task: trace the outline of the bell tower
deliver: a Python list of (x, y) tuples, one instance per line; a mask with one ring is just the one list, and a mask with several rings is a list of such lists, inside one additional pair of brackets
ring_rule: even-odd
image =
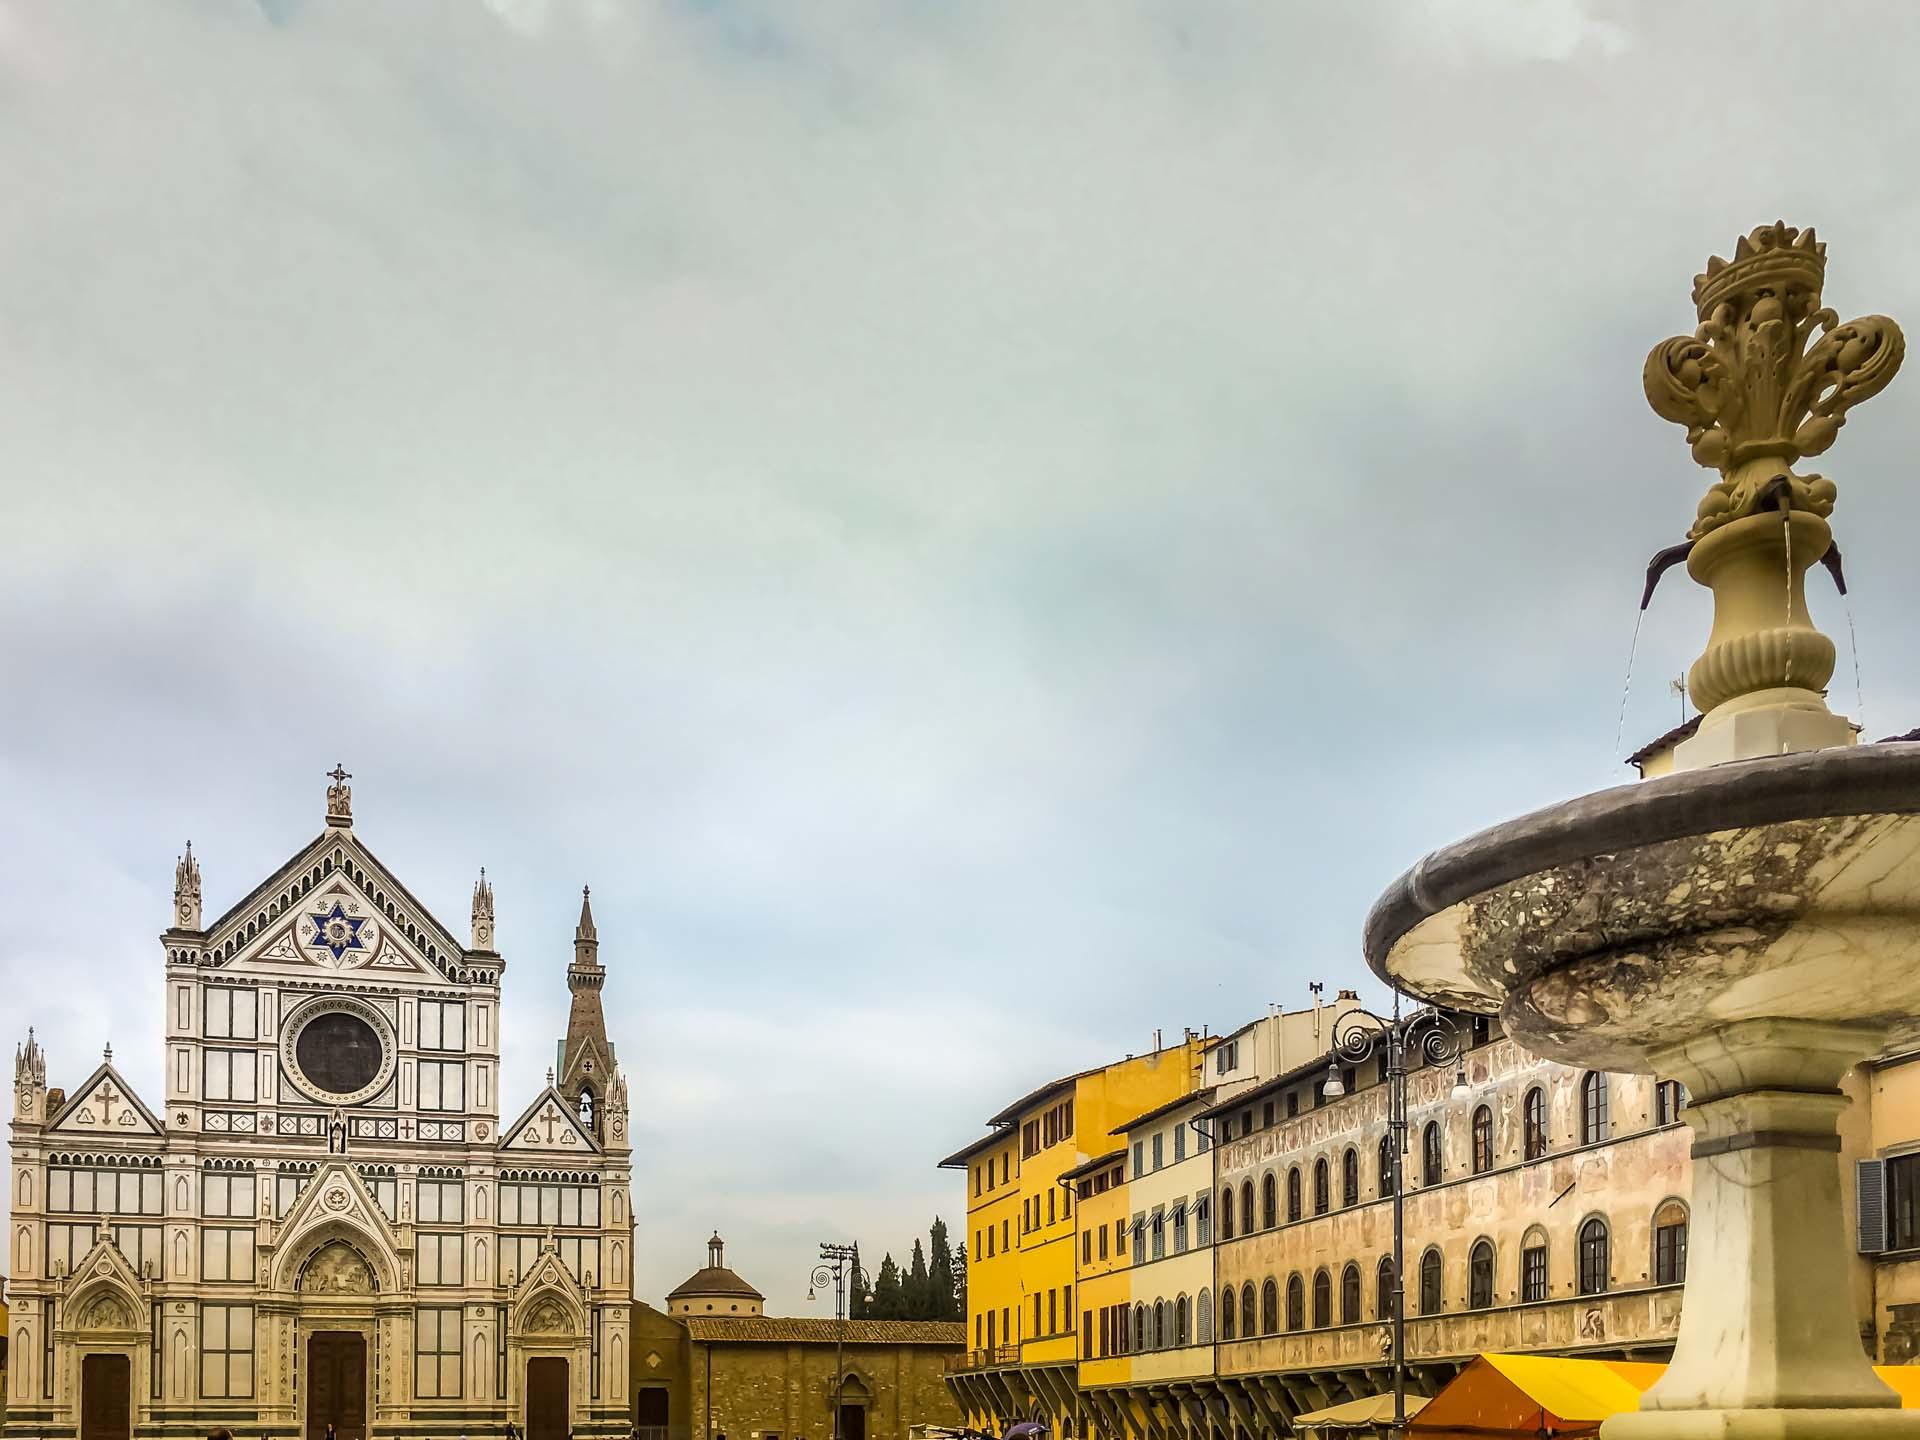
[(567, 1034), (559, 1044), (556, 1067), (557, 1088), (598, 1142), (606, 1142), (605, 1109), (615, 1072), (614, 1048), (607, 1039), (601, 996), (606, 974), (598, 958), (598, 940), (590, 903), (590, 888), (583, 887), (582, 905), (574, 939), (575, 956), (566, 973), (571, 1000)]

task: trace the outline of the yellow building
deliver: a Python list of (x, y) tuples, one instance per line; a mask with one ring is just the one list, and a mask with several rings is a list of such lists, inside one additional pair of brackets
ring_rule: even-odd
[(1056, 1424), (1072, 1424), (1077, 1413), (1076, 1230), (1073, 1187), (1067, 1178), (1093, 1157), (1110, 1149), (1114, 1127), (1197, 1087), (1208, 1041), (1189, 1030), (1178, 1044), (1054, 1080), (1023, 1096), (989, 1119), (989, 1134), (940, 1163), (968, 1172), (968, 1331), (973, 1347), (958, 1367), (955, 1388), (964, 1408), (983, 1424), (998, 1414), (1050, 1415)]
[(1123, 1147), (1094, 1158), (1062, 1177), (1076, 1189), (1078, 1240), (1077, 1283), (1082, 1320), (1079, 1381), (1082, 1388), (1123, 1385), (1131, 1378), (1131, 1294), (1129, 1270), (1130, 1204)]

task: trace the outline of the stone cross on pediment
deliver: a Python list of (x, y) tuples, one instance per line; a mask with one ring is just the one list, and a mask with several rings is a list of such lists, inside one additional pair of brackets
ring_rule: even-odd
[(115, 1092), (110, 1080), (105, 1082), (96, 1096), (102, 1107), (102, 1123), (111, 1123), (113, 1118), (113, 1106), (123, 1101), (126, 1097)]
[(537, 1119), (546, 1125), (544, 1140), (549, 1144), (553, 1142), (555, 1124), (562, 1122), (563, 1117), (550, 1100)]

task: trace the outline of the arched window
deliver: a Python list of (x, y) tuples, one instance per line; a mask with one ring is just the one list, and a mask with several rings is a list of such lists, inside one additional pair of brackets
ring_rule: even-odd
[(1323, 1268), (1316, 1273), (1313, 1282), (1313, 1320), (1314, 1328), (1326, 1328), (1331, 1324), (1332, 1308), (1332, 1287), (1329, 1272)]
[(1421, 1257), (1419, 1274), (1420, 1314), (1431, 1315), (1440, 1313), (1443, 1307), (1442, 1278), (1442, 1259), (1438, 1249), (1430, 1249)]
[[(1296, 1273), (1291, 1275), (1287, 1283), (1287, 1327), (1291, 1332), (1304, 1328), (1305, 1318), (1304, 1286), (1300, 1275)], [(1273, 1295), (1273, 1281), (1268, 1280), (1268, 1294)]]
[(1376, 1270), (1376, 1295), (1375, 1318), (1384, 1321), (1392, 1319), (1394, 1304), (1394, 1263), (1391, 1255), (1382, 1255)]
[(1226, 1241), (1235, 1237), (1235, 1210), (1233, 1189), (1230, 1185), (1222, 1189), (1220, 1200), (1220, 1218), (1221, 1238)]
[(1422, 1138), (1423, 1184), (1429, 1186), (1438, 1185), (1442, 1179), (1442, 1163), (1440, 1125), (1435, 1121), (1431, 1121), (1424, 1127)]
[(1610, 1248), (1608, 1228), (1604, 1220), (1596, 1216), (1584, 1221), (1578, 1233), (1578, 1292), (1584, 1295), (1606, 1293), (1610, 1284)]
[(1483, 1239), (1475, 1243), (1470, 1253), (1468, 1305), (1470, 1309), (1489, 1309), (1494, 1303), (1495, 1249), (1491, 1241)]
[(1236, 1338), (1238, 1299), (1238, 1292), (1234, 1287), (1228, 1286), (1221, 1292), (1220, 1337), (1223, 1341), (1230, 1341)]
[(1243, 1227), (1246, 1233), (1251, 1234), (1255, 1231), (1255, 1194), (1253, 1182), (1250, 1177), (1241, 1187), (1241, 1206)]
[(1596, 1144), (1609, 1137), (1609, 1105), (1607, 1077), (1604, 1073), (1595, 1071), (1586, 1073), (1581, 1084), (1582, 1144)]
[(1389, 1196), (1395, 1191), (1392, 1136), (1391, 1132), (1381, 1138), (1378, 1148), (1378, 1194), (1383, 1197)]
[(1143, 1352), (1148, 1348), (1148, 1331), (1147, 1308), (1144, 1303), (1136, 1305), (1134, 1313), (1134, 1351)]
[[(1262, 1290), (1262, 1334), (1276, 1334), (1279, 1327), (1278, 1289), (1275, 1280), (1270, 1277), (1264, 1283)], [(1297, 1283), (1297, 1276), (1294, 1281), (1289, 1283)]]
[(1657, 1082), (1655, 1093), (1655, 1123), (1662, 1126), (1676, 1123), (1688, 1102), (1688, 1094), (1681, 1082), (1668, 1080)]
[(1190, 1342), (1190, 1303), (1188, 1297), (1183, 1294), (1177, 1297), (1174, 1303), (1174, 1333), (1173, 1342), (1176, 1347), (1186, 1347)]
[(1326, 1214), (1330, 1207), (1329, 1184), (1329, 1165), (1324, 1155), (1315, 1161), (1313, 1173), (1313, 1191), (1314, 1211), (1315, 1215)]
[(1261, 1188), (1262, 1224), (1264, 1228), (1272, 1228), (1278, 1223), (1277, 1204), (1277, 1186), (1275, 1176), (1271, 1171), (1263, 1177)]
[(578, 1113), (583, 1124), (591, 1129), (593, 1123), (594, 1099), (591, 1089), (583, 1087), (578, 1099)]
[(1214, 1322), (1211, 1290), (1203, 1288), (1199, 1294), (1196, 1305), (1196, 1342), (1203, 1345), (1212, 1343), (1214, 1339)]
[(1341, 1282), (1340, 1323), (1346, 1325), (1359, 1323), (1361, 1319), (1361, 1273), (1357, 1264), (1349, 1262), (1343, 1270)]
[(1527, 1232), (1522, 1241), (1520, 1273), (1520, 1296), (1523, 1303), (1533, 1303), (1547, 1300), (1549, 1292), (1548, 1265), (1548, 1244), (1545, 1231), (1536, 1225)]
[(1343, 1156), (1342, 1171), (1342, 1207), (1351, 1207), (1359, 1203), (1360, 1193), (1360, 1175), (1358, 1154), (1355, 1148), (1349, 1147)]
[(1546, 1102), (1544, 1087), (1535, 1086), (1527, 1092), (1523, 1104), (1524, 1158), (1529, 1161), (1540, 1159), (1547, 1155), (1548, 1143)]
[(1472, 1173), (1485, 1173), (1493, 1168), (1493, 1123), (1491, 1108), (1483, 1104), (1474, 1110), (1471, 1122)]
[(1290, 1168), (1287, 1180), (1287, 1217), (1289, 1222), (1298, 1221), (1302, 1216), (1302, 1188), (1301, 1171), (1297, 1165)]
[(1155, 1349), (1165, 1348), (1168, 1341), (1167, 1318), (1167, 1307), (1165, 1301), (1157, 1298), (1152, 1307), (1153, 1323), (1153, 1345)]
[(1686, 1207), (1679, 1200), (1668, 1200), (1656, 1209), (1653, 1221), (1654, 1247), (1654, 1284), (1682, 1284), (1686, 1277), (1688, 1214)]

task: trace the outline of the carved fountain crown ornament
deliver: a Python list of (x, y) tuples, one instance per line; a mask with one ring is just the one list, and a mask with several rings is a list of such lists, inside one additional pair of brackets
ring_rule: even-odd
[(1897, 373), (1905, 352), (1901, 327), (1884, 315), (1842, 322), (1822, 303), (1827, 249), (1813, 233), (1778, 222), (1758, 227), (1738, 241), (1731, 261), (1714, 256), (1693, 284), (1698, 330), (1655, 345), (1643, 369), (1644, 390), (1655, 413), (1684, 426), (1695, 461), (1720, 473), (1698, 506), (1686, 554), (1689, 574), (1715, 593), (1714, 622), (1706, 650), (1688, 671), (1687, 686), (1703, 715), (1698, 733), (1674, 750), (1675, 769), (1690, 769), (1731, 760), (1852, 744), (1854, 729), (1825, 703), (1837, 653), (1831, 639), (1814, 628), (1806, 612), (1804, 574), (1829, 554), (1836, 486), (1822, 475), (1794, 473), (1794, 462), (1829, 449), (1852, 407), (1880, 392)]
[(1783, 472), (1789, 475), (1791, 506), (1825, 518), (1832, 513), (1836, 487), (1824, 477), (1791, 475), (1794, 461), (1823, 453), (1832, 445), (1851, 407), (1879, 393), (1897, 373), (1904, 355), (1904, 335), (1895, 320), (1875, 314), (1841, 324), (1835, 311), (1822, 305), (1827, 250), (1811, 227), (1803, 230), (1778, 222), (1758, 227), (1737, 242), (1731, 262), (1714, 255), (1692, 286), (1700, 326), (1692, 336), (1676, 336), (1653, 347), (1644, 370), (1645, 393), (1656, 414), (1685, 427), (1694, 460), (1722, 474), (1701, 502), (1690, 537), (1697, 540), (1725, 523), (1774, 507), (1766, 488)]

